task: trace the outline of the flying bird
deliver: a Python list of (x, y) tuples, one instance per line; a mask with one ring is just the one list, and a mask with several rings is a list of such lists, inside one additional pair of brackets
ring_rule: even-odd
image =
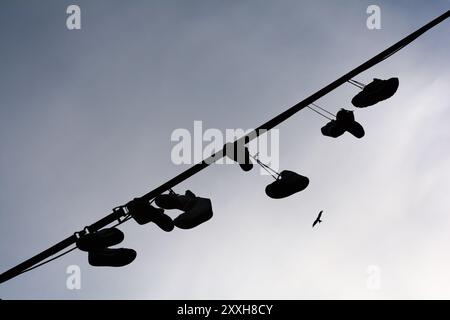
[(317, 223), (321, 223), (323, 221), (321, 220), (320, 219), (322, 215), (323, 211), (324, 210), (320, 211), (317, 217), (312, 226), (313, 228)]

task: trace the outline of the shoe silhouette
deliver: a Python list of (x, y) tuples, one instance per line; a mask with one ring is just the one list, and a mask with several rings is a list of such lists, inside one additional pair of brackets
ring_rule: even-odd
[(342, 135), (346, 131), (350, 133), (357, 138), (362, 138), (365, 134), (364, 129), (359, 123), (355, 121), (353, 111), (342, 109), (336, 114), (336, 120), (332, 120), (323, 127), (321, 129), (322, 135), (336, 138)]
[(109, 248), (105, 248), (103, 249), (89, 251), (88, 256), (88, 261), (90, 265), (100, 267), (98, 266), (117, 267), (121, 267), (129, 264), (134, 261), (137, 255), (136, 251), (132, 249), (124, 248), (113, 249)]
[(348, 132), (357, 138), (361, 138), (364, 137), (365, 133), (364, 129), (362, 126), (362, 125), (355, 121), (346, 128), (347, 133)]
[(247, 172), (253, 169), (253, 165), (250, 159), (250, 155), (249, 151), (247, 147), (244, 147), (241, 152), (243, 152), (243, 156), (244, 160), (242, 161), (239, 160), (241, 156), (241, 154), (238, 154), (238, 163), (240, 167), (243, 171)]
[(195, 200), (195, 195), (191, 191), (187, 190), (185, 195), (181, 195), (173, 193), (160, 195), (155, 198), (155, 204), (159, 207), (166, 209), (171, 209), (186, 210), (192, 205)]
[(345, 133), (345, 129), (335, 120), (331, 120), (331, 121), (321, 128), (321, 131), (324, 136), (328, 136), (334, 138), (336, 138), (340, 136)]
[(230, 158), (231, 159), (237, 162), (242, 170), (246, 172), (252, 170), (253, 166), (253, 164), (250, 159), (250, 154), (248, 149), (246, 146), (237, 144), (238, 143), (227, 143), (224, 148), (224, 154)]
[(210, 199), (203, 198), (197, 197), (191, 208), (186, 211), (178, 216), (178, 217), (174, 219), (174, 223), (178, 228), (185, 229), (190, 229), (195, 227), (211, 219), (213, 215), (212, 206)]
[(213, 216), (212, 205), (209, 199), (198, 197), (188, 189), (183, 196), (174, 193), (161, 195), (155, 198), (155, 204), (164, 209), (177, 209), (183, 211), (185, 211), (172, 221), (176, 227), (183, 229), (191, 229), (209, 220)]
[(362, 108), (370, 106), (387, 99), (393, 96), (397, 90), (399, 86), (399, 78), (391, 78), (387, 80), (383, 80), (374, 78), (374, 80), (363, 88), (361, 92), (360, 92), (353, 98), (351, 102), (355, 107)]
[(279, 199), (287, 197), (295, 193), (305, 190), (309, 183), (309, 179), (292, 171), (284, 170), (280, 174), (276, 181), (268, 185), (265, 189), (266, 194), (271, 198), (275, 199)]
[(108, 248), (109, 247), (120, 243), (124, 240), (124, 236), (123, 232), (116, 228), (106, 228), (96, 232), (87, 234), (80, 237), (75, 243), (80, 250), (88, 252), (88, 261), (91, 266), (103, 266), (118, 267), (126, 265), (132, 262), (136, 257), (136, 253), (133, 249), (121, 248), (120, 249)]
[(139, 198), (135, 198), (134, 200), (127, 204), (127, 208), (129, 212), (133, 218), (138, 224), (143, 225), (152, 222), (154, 223), (164, 231), (169, 232), (174, 229), (174, 225), (173, 221), (170, 216), (164, 214), (164, 209), (155, 207), (151, 205), (148, 201), (144, 201)]
[(357, 122), (355, 120), (353, 111), (342, 109), (341, 109), (337, 112), (336, 116), (336, 120), (343, 129), (358, 138), (362, 138), (365, 134), (363, 127)]
[(124, 235), (122, 231), (118, 229), (114, 228), (106, 228), (96, 232), (87, 234), (80, 237), (76, 242), (78, 248), (83, 251), (89, 251), (94, 250), (101, 249), (121, 243), (124, 239)]

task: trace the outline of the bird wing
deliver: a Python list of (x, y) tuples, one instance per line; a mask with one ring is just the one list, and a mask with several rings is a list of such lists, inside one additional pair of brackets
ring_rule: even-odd
[(312, 227), (313, 227), (317, 224), (319, 220), (317, 219), (316, 219), (313, 224)]
[(317, 219), (318, 221), (321, 217), (323, 212), (323, 210), (319, 212)]

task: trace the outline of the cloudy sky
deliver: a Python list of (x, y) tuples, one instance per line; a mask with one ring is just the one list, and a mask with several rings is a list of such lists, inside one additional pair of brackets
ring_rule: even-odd
[[(112, 208), (143, 194), (189, 167), (171, 162), (171, 133), (178, 128), (193, 129), (194, 120), (202, 120), (204, 129), (254, 128), (307, 96), (450, 8), (450, 0), (348, 1), (252, 0), (126, 1), (2, 1), (0, 5), (0, 151), (0, 268), (2, 272), (109, 213)], [(347, 134), (336, 140), (319, 134), (325, 120), (305, 109), (280, 126), (280, 168), (294, 170), (311, 178), (308, 189), (282, 201), (268, 198), (263, 192), (271, 177), (261, 176), (258, 169), (245, 174), (236, 166), (213, 165), (174, 189), (180, 193), (189, 188), (199, 195), (213, 199), (214, 219), (194, 229), (165, 233), (153, 225), (140, 226), (131, 221), (121, 227), (127, 237), (121, 246), (133, 248), (139, 253), (136, 260), (126, 268), (114, 269), (89, 267), (86, 253), (74, 252), (52, 263), (0, 285), (0, 299), (97, 299), (243, 299), (450, 298), (450, 149), (450, 92), (449, 40), (450, 21), (446, 21), (382, 63), (357, 77), (359, 81), (399, 76), (401, 85), (395, 97), (369, 108), (355, 111), (356, 119), (364, 125), (367, 134), (361, 141)], [(333, 111), (343, 106), (353, 110), (349, 102), (358, 89), (347, 84), (317, 102)], [(82, 30), (66, 30), (66, 7), (74, 2), (81, 7)], [(368, 30), (366, 8), (373, 3), (381, 8), (381, 30)], [(81, 269), (81, 290), (66, 289), (67, 266), (78, 265)], [(311, 225), (318, 211), (324, 209), (324, 223), (312, 230)], [(375, 276), (380, 286), (370, 286)]]

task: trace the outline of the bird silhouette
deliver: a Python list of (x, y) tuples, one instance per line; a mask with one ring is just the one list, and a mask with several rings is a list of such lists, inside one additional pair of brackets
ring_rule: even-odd
[(324, 210), (320, 211), (317, 217), (312, 226), (313, 228), (317, 223), (321, 223), (323, 221), (321, 220), (320, 219), (322, 215), (323, 211)]

